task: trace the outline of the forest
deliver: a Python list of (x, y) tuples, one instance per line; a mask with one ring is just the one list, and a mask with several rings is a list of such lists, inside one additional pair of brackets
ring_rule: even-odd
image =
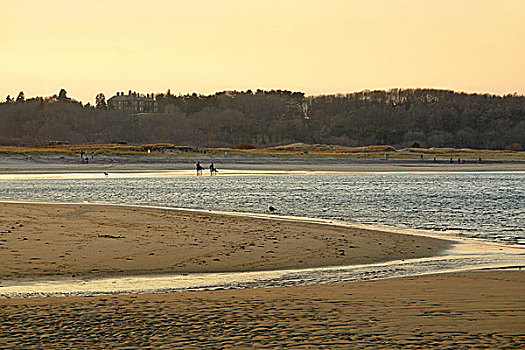
[(112, 143), (116, 142), (138, 144), (162, 142), (203, 147), (235, 147), (241, 144), (258, 147), (300, 142), (354, 146), (373, 145), (390, 145), (396, 147), (442, 147), (520, 150), (525, 144), (525, 97), (517, 94), (507, 95), (472, 94), (436, 89), (393, 89), (386, 91), (364, 91), (346, 94), (311, 96), (286, 90), (224, 91), (209, 95), (192, 94), (174, 95), (169, 91), (155, 94), (159, 112), (134, 114), (108, 109), (104, 94), (97, 94), (95, 105), (84, 104), (67, 96), (67, 92), (63, 89), (56, 95), (26, 99), (21, 91), (16, 99), (9, 96), (0, 105), (0, 145), (36, 145), (59, 141), (74, 144)]

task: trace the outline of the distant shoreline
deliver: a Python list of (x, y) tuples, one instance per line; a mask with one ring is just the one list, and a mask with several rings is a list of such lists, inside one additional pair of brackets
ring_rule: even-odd
[(478, 172), (525, 171), (525, 160), (486, 160), (481, 163), (473, 159), (466, 159), (466, 163), (460, 164), (456, 161), (450, 163), (448, 159), (436, 157), (436, 162), (432, 158), (416, 159), (395, 159), (340, 157), (311, 157), (285, 156), (281, 157), (198, 154), (190, 154), (178, 157), (133, 155), (111, 155), (101, 154), (89, 159), (87, 164), (82, 164), (79, 156), (67, 155), (50, 155), (46, 154), (32, 155), (12, 155), (0, 154), (0, 174), (21, 173), (38, 173), (99, 172), (104, 171), (133, 172), (194, 170), (196, 161), (201, 161), (205, 166), (213, 160), (219, 171), (218, 175), (225, 174), (220, 170), (243, 171), (310, 171), (335, 172)]

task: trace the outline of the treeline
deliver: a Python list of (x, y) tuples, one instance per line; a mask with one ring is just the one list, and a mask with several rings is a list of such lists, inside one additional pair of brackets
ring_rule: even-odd
[(118, 141), (132, 143), (148, 143), (165, 142), (210, 147), (233, 147), (241, 143), (264, 146), (297, 142), (335, 144), (354, 146), (380, 144), (387, 144), (396, 147), (416, 146), (427, 147), (460, 147), (498, 149), (512, 148), (519, 149), (525, 145), (525, 97), (517, 95), (498, 96), (485, 94), (470, 94), (431, 89), (394, 89), (387, 91), (365, 91), (341, 95), (306, 96), (302, 93), (281, 90), (263, 91), (227, 91), (209, 95), (173, 95), (169, 91), (155, 95), (160, 113), (148, 114), (131, 114), (107, 109), (104, 95), (98, 94), (96, 106), (84, 105), (67, 97), (65, 90), (52, 97), (25, 99), (23, 95), (0, 104), (0, 144), (42, 144), (58, 140), (73, 143), (106, 143)]

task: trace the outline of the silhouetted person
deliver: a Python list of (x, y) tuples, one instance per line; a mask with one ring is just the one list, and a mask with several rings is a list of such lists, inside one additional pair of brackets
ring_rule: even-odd
[(213, 162), (212, 162), (209, 167), (210, 171), (210, 174), (211, 176), (215, 174), (216, 175), (218, 171), (215, 167)]
[(201, 165), (199, 160), (196, 164), (197, 176), (200, 175), (202, 175), (202, 172), (204, 168)]

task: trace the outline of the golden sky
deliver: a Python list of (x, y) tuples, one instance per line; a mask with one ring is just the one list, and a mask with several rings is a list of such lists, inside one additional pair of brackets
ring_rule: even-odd
[(50, 96), (64, 87), (72, 98), (93, 103), (96, 93), (103, 92), (109, 99), (116, 91), (163, 92), (170, 88), (173, 93), (209, 93), (231, 89), (286, 89), (303, 91), (308, 94), (344, 93), (369, 89), (425, 87), (498, 94), (514, 93), (525, 94), (525, 0), (296, 0), (197, 0), (164, 0), (148, 1), (126, 0), (2, 0), (0, 15), (0, 101), (23, 90), (27, 96)]

